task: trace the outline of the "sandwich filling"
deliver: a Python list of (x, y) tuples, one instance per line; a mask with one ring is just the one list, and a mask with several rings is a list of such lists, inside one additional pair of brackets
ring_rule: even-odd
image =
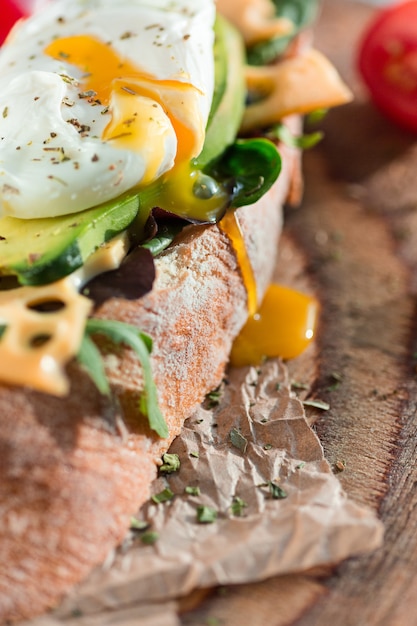
[[(9, 384), (27, 385), (49, 394), (64, 395), (70, 390), (64, 367), (75, 355), (85, 365), (98, 357), (88, 336), (107, 331), (113, 341), (129, 344), (136, 351), (144, 366), (145, 396), (153, 399), (151, 408), (141, 403), (140, 411), (148, 415), (151, 427), (163, 437), (167, 434), (157, 411), (148, 358), (151, 341), (136, 329), (90, 319), (92, 301), (79, 293), (92, 277), (115, 268), (139, 245), (144, 253), (157, 255), (186, 223), (220, 224), (235, 250), (248, 295), (248, 314), (254, 317), (258, 300), (251, 268), (234, 208), (256, 202), (272, 185), (280, 174), (281, 162), (277, 146), (284, 117), (346, 102), (351, 96), (328, 61), (315, 51), (275, 58), (283, 39), (287, 44), (307, 18), (302, 10), (296, 19), (279, 15), (279, 5), (269, 0), (247, 0), (239, 20), (244, 19), (247, 50), (242, 36), (219, 12), (233, 19), (232, 2), (213, 0), (120, 0), (53, 0), (38, 13), (15, 27), (0, 53), (0, 379)], [(258, 60), (273, 54), (275, 63), (266, 67), (246, 66), (246, 54)], [(108, 392), (103, 374), (96, 366), (91, 374), (101, 391)], [(256, 38), (249, 27), (250, 16), (257, 11)], [(240, 129), (246, 137), (236, 139)]]

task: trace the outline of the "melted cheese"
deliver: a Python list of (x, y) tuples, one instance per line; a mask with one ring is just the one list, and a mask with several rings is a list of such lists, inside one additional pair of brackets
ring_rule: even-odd
[[(78, 293), (85, 283), (98, 275), (118, 268), (125, 257), (129, 248), (129, 241), (126, 233), (122, 233), (106, 244), (102, 246), (90, 257), (85, 265), (61, 281), (41, 287), (26, 287), (0, 292), (0, 326), (6, 327), (0, 339), (0, 380), (10, 384), (26, 385), (38, 390), (59, 396), (64, 395), (68, 392), (68, 380), (65, 373), (65, 365), (78, 353), (87, 318), (92, 308), (92, 301)], [(50, 303), (58, 309), (51, 312), (38, 311), (39, 305), (46, 306)]]
[(328, 108), (349, 102), (352, 98), (351, 92), (341, 79), (334, 67), (322, 54), (315, 50), (309, 50), (298, 56), (286, 59), (274, 65), (262, 67), (247, 67), (246, 76), (248, 90), (260, 98), (246, 108), (241, 130), (245, 132), (273, 125), (286, 116), (293, 114), (305, 114), (321, 108)]
[(84, 285), (95, 277), (103, 273), (117, 269), (127, 254), (130, 246), (130, 241), (127, 233), (123, 232), (118, 235), (108, 242), (99, 247), (88, 259), (83, 266), (74, 272), (68, 277), (76, 288), (80, 290)]
[(219, 11), (232, 23), (238, 28), (244, 38), (245, 42), (248, 46), (276, 37), (290, 35), (294, 29), (293, 23), (288, 19), (284, 17), (275, 17), (275, 6), (271, 0), (217, 0), (217, 6)]
[[(69, 278), (41, 287), (24, 287), (0, 293), (0, 323), (5, 329), (0, 340), (0, 379), (8, 384), (28, 385), (40, 391), (60, 396), (69, 392), (69, 385), (64, 368), (66, 363), (78, 353), (84, 331), (86, 319), (91, 311), (92, 302), (79, 294)], [(52, 305), (52, 309), (46, 312), (38, 308)]]

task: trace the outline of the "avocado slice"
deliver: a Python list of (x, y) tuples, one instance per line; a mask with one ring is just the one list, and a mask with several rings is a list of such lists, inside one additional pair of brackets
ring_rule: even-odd
[[(219, 15), (216, 22), (215, 68), (216, 78), (215, 98), (213, 99), (216, 109), (216, 115), (210, 115), (207, 127), (205, 143), (202, 151), (195, 161), (197, 166), (204, 166), (219, 155), (235, 141), (241, 122), (244, 111), (246, 94), (246, 86), (244, 73), (245, 57), (245, 50), (241, 36), (235, 28)], [(216, 93), (221, 90), (221, 98), (216, 97)]]
[(214, 65), (215, 81), (212, 100), (211, 107), (207, 123), (207, 129), (209, 128), (225, 92), (227, 81), (227, 71), (228, 67), (227, 56), (227, 51), (224, 39), (224, 18), (217, 14), (214, 26), (214, 35), (215, 35), (213, 51), (214, 59)]
[(40, 285), (55, 281), (71, 273), (83, 265), (86, 260), (103, 243), (107, 242), (130, 225), (138, 213), (139, 207), (139, 197), (137, 193), (131, 193), (110, 202), (105, 203), (79, 213), (58, 217), (26, 220), (10, 217), (0, 218), (0, 276), (15, 275), (21, 285)]

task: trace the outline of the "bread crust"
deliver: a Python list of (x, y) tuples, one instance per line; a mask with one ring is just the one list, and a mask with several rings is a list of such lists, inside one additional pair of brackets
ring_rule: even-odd
[[(107, 368), (116, 399), (113, 403), (100, 395), (86, 374), (73, 362), (68, 368), (72, 391), (67, 399), (59, 399), (24, 388), (0, 387), (0, 612), (0, 623), (33, 617), (56, 605), (60, 598), (88, 574), (94, 566), (104, 561), (109, 551), (123, 540), (130, 518), (147, 499), (160, 457), (180, 430), (183, 422), (210, 391), (222, 381), (233, 339), (247, 319), (247, 295), (235, 254), (227, 235), (216, 225), (186, 228), (180, 239), (156, 260), (157, 276), (153, 291), (137, 302), (114, 298), (107, 301), (97, 311), (98, 316), (133, 323), (152, 336), (154, 343), (152, 365), (161, 407), (171, 433), (166, 441), (157, 438), (144, 423), (137, 420), (137, 401), (141, 391), (141, 367), (128, 349), (107, 357)], [(255, 205), (239, 209), (238, 213), (247, 249), (255, 275), (260, 300), (272, 276), (282, 218), (280, 209), (291, 189), (291, 182), (299, 171), (297, 151), (283, 147), (283, 172), (274, 187)]]

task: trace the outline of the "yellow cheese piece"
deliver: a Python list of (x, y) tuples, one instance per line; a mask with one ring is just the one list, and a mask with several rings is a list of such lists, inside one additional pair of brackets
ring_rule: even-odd
[(65, 364), (78, 353), (84, 331), (86, 319), (91, 311), (92, 302), (79, 294), (70, 277), (55, 283), (39, 287), (26, 287), (0, 292), (0, 323), (5, 329), (0, 339), (0, 380), (6, 383), (20, 385), (27, 385), (37, 390), (59, 396), (65, 395), (69, 390), (69, 383), (65, 373)]
[(96, 276), (119, 268), (121, 263), (126, 256), (130, 246), (130, 241), (126, 232), (122, 232), (117, 235), (110, 241), (100, 246), (87, 260), (84, 265), (74, 272), (68, 277), (79, 291), (85, 284)]
[(229, 21), (235, 25), (242, 35), (247, 46), (276, 37), (285, 36), (291, 34), (294, 29), (294, 24), (288, 18), (282, 17), (275, 17), (275, 6), (271, 0), (217, 0), (217, 8)]
[(305, 114), (321, 108), (328, 108), (349, 102), (352, 98), (351, 92), (341, 79), (334, 67), (322, 54), (311, 48), (298, 56), (288, 58), (274, 65), (262, 67), (247, 66), (246, 71), (247, 87), (251, 93), (260, 97), (246, 108), (241, 128), (242, 132), (248, 132), (252, 130), (270, 126), (278, 122), (286, 116), (293, 114)]

